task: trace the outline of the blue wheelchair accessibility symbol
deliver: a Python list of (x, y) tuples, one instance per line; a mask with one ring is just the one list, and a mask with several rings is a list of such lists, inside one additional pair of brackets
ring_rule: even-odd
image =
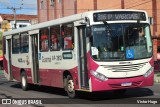
[(128, 50), (126, 50), (126, 58), (129, 59), (134, 59), (134, 50), (132, 49)]

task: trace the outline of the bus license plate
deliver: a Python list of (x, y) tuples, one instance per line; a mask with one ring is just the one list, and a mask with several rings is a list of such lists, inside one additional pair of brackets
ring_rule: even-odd
[(124, 82), (126, 83), (122, 83), (121, 86), (131, 86), (133, 84), (130, 82)]

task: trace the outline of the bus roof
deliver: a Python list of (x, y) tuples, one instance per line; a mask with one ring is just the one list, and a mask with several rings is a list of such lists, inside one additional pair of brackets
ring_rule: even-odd
[[(102, 10), (90, 11), (82, 13), (76, 14), (69, 16), (64, 17), (52, 20), (37, 24), (29, 26), (22, 28), (20, 28), (12, 30), (6, 32), (5, 31), (3, 35), (5, 36), (19, 33), (24, 32), (30, 31), (38, 29), (47, 27), (55, 25), (64, 24), (62, 23), (67, 23), (80, 20), (86, 18), (84, 17), (89, 17), (89, 18), (93, 17), (93, 13), (100, 12), (113, 12), (118, 11), (116, 12), (125, 11), (130, 11), (143, 12), (147, 15), (145, 16), (148, 17), (146, 11), (142, 10), (138, 10), (124, 9), (113, 9), (111, 10)], [(146, 21), (148, 22), (148, 18)]]

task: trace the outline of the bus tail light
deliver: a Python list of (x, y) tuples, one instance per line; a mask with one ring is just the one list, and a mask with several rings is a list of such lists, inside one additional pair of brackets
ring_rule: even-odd
[(105, 81), (109, 79), (104, 75), (95, 71), (91, 70), (91, 75), (92, 75), (98, 79), (102, 81)]
[(144, 77), (147, 77), (151, 74), (154, 69), (152, 66), (144, 75)]

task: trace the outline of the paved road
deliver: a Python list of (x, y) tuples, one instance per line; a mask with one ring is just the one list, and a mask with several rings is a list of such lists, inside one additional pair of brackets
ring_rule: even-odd
[[(43, 86), (31, 86), (29, 91), (22, 91), (20, 84), (16, 82), (10, 82), (6, 80), (2, 74), (0, 74), (0, 98), (6, 98), (10, 99), (15, 98), (22, 98), (24, 99), (20, 99), (24, 101), (28, 98), (33, 98), (37, 99), (42, 98), (42, 102), (44, 101), (50, 103), (54, 103), (52, 104), (32, 105), (22, 105), (18, 104), (12, 105), (4, 105), (0, 104), (0, 107), (101, 107), (105, 106), (110, 107), (129, 107), (127, 106), (134, 107), (153, 107), (159, 107), (160, 105), (160, 104), (142, 104), (138, 104), (138, 101), (141, 102), (145, 103), (145, 101), (151, 101), (151, 103), (156, 103), (157, 100), (160, 103), (160, 84), (154, 84), (154, 86), (150, 87), (136, 88), (132, 89), (128, 89), (126, 94), (122, 96), (118, 95), (115, 95), (112, 91), (92, 93), (79, 92), (79, 97), (76, 99), (68, 99), (68, 98), (64, 90), (62, 89), (49, 87)], [(153, 99), (156, 98), (158, 99)]]

